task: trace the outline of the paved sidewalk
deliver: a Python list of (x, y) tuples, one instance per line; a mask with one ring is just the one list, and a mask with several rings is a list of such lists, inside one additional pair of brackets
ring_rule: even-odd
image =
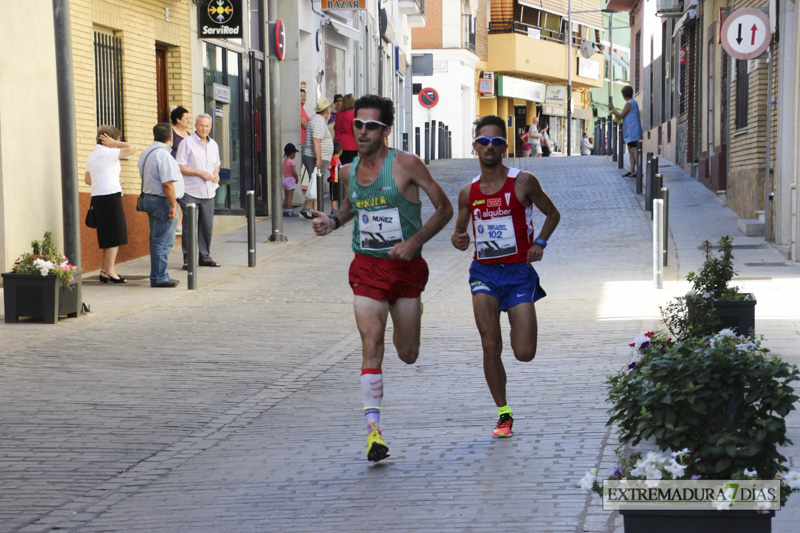
[[(424, 248), (432, 274), (424, 300), (422, 352), (417, 365), (405, 366), (387, 344), (383, 425), (392, 458), (373, 466), (366, 461), (358, 377), (361, 357), (347, 277), (351, 226), (322, 239), (314, 236), (307, 220), (284, 220), (289, 244), (261, 244), (271, 230), (271, 220), (259, 222), (258, 267), (247, 268), (245, 229), (215, 236), (212, 250), (222, 269), (200, 268), (198, 291), (187, 291), (179, 250), (170, 257), (179, 289), (150, 289), (147, 258), (125, 263), (117, 269), (134, 280), (126, 286), (104, 286), (88, 277), (83, 294), (93, 313), (52, 326), (36, 323), (0, 324), (0, 531), (444, 531), (483, 531), (498, 526), (532, 532), (616, 531), (622, 526), (618, 514), (603, 512), (598, 500), (575, 486), (586, 470), (609, 458), (617, 442), (606, 425), (604, 377), (627, 363), (627, 343), (636, 334), (658, 326), (658, 305), (686, 289), (679, 280), (699, 264), (698, 241), (736, 231), (735, 217), (701, 186), (686, 176), (665, 172), (672, 196), (671, 263), (665, 291), (653, 289), (649, 221), (626, 178), (603, 156), (510, 161), (535, 172), (562, 212), (562, 220), (538, 269), (549, 296), (537, 304), (541, 344), (535, 361), (523, 364), (506, 355), (510, 401), (515, 413), (515, 438), (497, 441), (489, 437), (497, 416), (482, 374), (480, 348), (467, 285), (469, 254), (456, 251), (449, 243), (453, 222)], [(759, 297), (756, 326), (776, 353), (800, 363), (800, 318), (786, 303), (800, 296), (800, 275), (765, 244), (736, 237), (734, 244), (754, 244), (756, 249), (734, 249), (742, 283)], [(431, 170), (454, 201), (459, 187), (479, 171), (476, 160), (432, 161)], [(775, 532), (788, 532), (800, 516), (798, 498), (774, 520)], [(790, 432), (800, 444), (800, 419), (792, 413)], [(800, 464), (796, 445), (786, 453)], [(423, 217), (430, 215), (430, 203), (423, 203)]]

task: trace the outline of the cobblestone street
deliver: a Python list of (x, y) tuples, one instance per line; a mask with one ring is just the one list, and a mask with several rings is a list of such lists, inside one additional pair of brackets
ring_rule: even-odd
[[(536, 174), (563, 215), (538, 268), (547, 297), (537, 303), (540, 345), (534, 362), (520, 364), (511, 354), (504, 317), (509, 402), (515, 412), (514, 438), (499, 441), (490, 435), (498, 416), (484, 380), (479, 339), (473, 320), (467, 273), (472, 254), (455, 250), (449, 242), (455, 219), (423, 249), (432, 274), (423, 298), (422, 351), (415, 366), (404, 365), (387, 343), (382, 428), (392, 457), (375, 465), (366, 460), (359, 372), (362, 356), (347, 277), (352, 225), (324, 239), (313, 236), (310, 223), (298, 218), (283, 221), (290, 244), (264, 244), (272, 221), (259, 221), (258, 267), (247, 268), (245, 230), (214, 236), (221, 269), (201, 269), (198, 290), (187, 292), (178, 249), (171, 257), (172, 275), (183, 282), (175, 291), (153, 291), (147, 286), (148, 258), (118, 266), (133, 281), (127, 286), (101, 286), (93, 275), (83, 287), (93, 313), (52, 326), (35, 323), (0, 324), (0, 532), (202, 531), (215, 532), (487, 531), (564, 532), (622, 530), (619, 514), (602, 511), (599, 499), (576, 487), (583, 474), (603, 461), (608, 471), (618, 442), (606, 423), (604, 377), (625, 365), (632, 336), (660, 326), (658, 306), (686, 290), (680, 280), (701, 261), (699, 241), (729, 232), (731, 214), (709, 191), (665, 167), (665, 180), (672, 191), (670, 258), (664, 291), (653, 289), (651, 222), (627, 180), (604, 156), (507, 160)], [(800, 363), (799, 272), (769, 247), (734, 250), (743, 283), (758, 294), (756, 326), (774, 353)], [(431, 170), (455, 205), (459, 187), (479, 173), (477, 160), (432, 161)], [(789, 532), (800, 516), (799, 496), (773, 520), (774, 532)], [(800, 444), (800, 420), (796, 411), (790, 417), (790, 435)], [(795, 466), (800, 466), (800, 447), (785, 450)], [(764, 244), (736, 233), (734, 244)], [(423, 219), (433, 211), (426, 199)]]

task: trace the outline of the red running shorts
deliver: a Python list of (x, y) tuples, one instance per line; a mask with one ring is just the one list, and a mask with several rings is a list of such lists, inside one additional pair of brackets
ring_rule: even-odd
[(419, 255), (410, 261), (404, 261), (386, 258), (377, 258), (357, 253), (350, 266), (349, 273), (349, 281), (354, 294), (377, 300), (388, 300), (390, 305), (394, 305), (398, 298), (418, 298), (423, 291), (428, 280), (429, 272), (426, 261)]

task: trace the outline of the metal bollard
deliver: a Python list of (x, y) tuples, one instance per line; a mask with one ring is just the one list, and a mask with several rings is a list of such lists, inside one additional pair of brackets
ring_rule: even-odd
[(653, 153), (648, 151), (647, 158), (645, 181), (644, 185), (645, 187), (644, 193), (645, 205), (645, 211), (652, 211), (652, 201), (653, 195), (652, 191), (653, 177)]
[(613, 142), (612, 135), (614, 122), (612, 116), (609, 116), (607, 122), (606, 126), (607, 130), (606, 137), (607, 142), (606, 151), (606, 155), (614, 155), (613, 146)]
[(433, 120), (431, 123), (431, 127), (430, 144), (431, 142), (430, 155), (431, 159), (436, 159), (436, 141), (438, 134), (438, 128), (437, 121)]
[(188, 203), (186, 212), (189, 235), (183, 235), (182, 238), (187, 238), (187, 249), (188, 269), (187, 273), (188, 285), (188, 290), (196, 290), (197, 282), (198, 254), (198, 208), (196, 203)]
[(415, 154), (419, 157), (421, 156), (420, 145), (420, 127), (415, 127)]
[(612, 120), (611, 125), (611, 144), (610, 148), (611, 150), (612, 162), (617, 162), (617, 130), (616, 126)]
[(621, 125), (618, 128), (617, 138), (618, 140), (617, 144), (618, 146), (618, 169), (624, 169), (624, 150), (625, 144), (623, 135), (623, 131)]
[[(652, 182), (652, 191), (651, 206), (655, 200), (659, 199), (660, 193), (662, 186), (663, 180), (663, 176), (660, 174), (654, 174)], [(657, 171), (657, 157), (655, 157), (653, 166)], [(654, 213), (651, 210), (651, 218), (654, 217)]]
[(322, 169), (315, 169), (316, 176), (317, 196), (317, 210), (320, 212), (325, 213), (324, 191), (323, 174)]
[(408, 133), (403, 133), (402, 135), (402, 139), (403, 151), (408, 152), (409, 143), (408, 142)]
[(255, 191), (249, 189), (246, 193), (246, 208), (247, 224), (248, 246), (248, 267), (256, 267), (256, 236), (255, 213), (256, 210)]
[(664, 203), (664, 266), (668, 265), (669, 235), (670, 228), (669, 223), (669, 215), (670, 197), (669, 188), (662, 188), (662, 199)]
[(425, 144), (424, 157), (426, 165), (430, 163), (430, 123), (426, 121), (424, 126), (425, 136)]
[(636, 181), (636, 185), (635, 194), (642, 194), (643, 183), (643, 171), (642, 166), (643, 158), (642, 149), (642, 145), (641, 141), (637, 141), (637, 164)]
[(653, 220), (653, 267), (655, 287), (658, 289), (663, 289), (663, 240), (664, 236), (663, 227), (663, 201), (659, 199), (653, 202), (654, 219)]
[(452, 132), (448, 132), (448, 158), (452, 158), (453, 157), (452, 152)]

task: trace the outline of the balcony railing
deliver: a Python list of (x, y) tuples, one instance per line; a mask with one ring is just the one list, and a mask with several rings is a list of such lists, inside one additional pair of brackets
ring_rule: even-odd
[[(537, 34), (539, 39), (562, 43), (566, 44), (567, 38), (565, 33), (554, 30), (531, 25), (520, 21), (493, 21), (489, 23), (489, 34), (497, 34), (516, 33), (526, 35)], [(579, 46), (585, 41), (580, 37), (573, 35), (572, 40), (573, 46)], [(600, 47), (600, 43), (594, 43), (596, 47)]]

